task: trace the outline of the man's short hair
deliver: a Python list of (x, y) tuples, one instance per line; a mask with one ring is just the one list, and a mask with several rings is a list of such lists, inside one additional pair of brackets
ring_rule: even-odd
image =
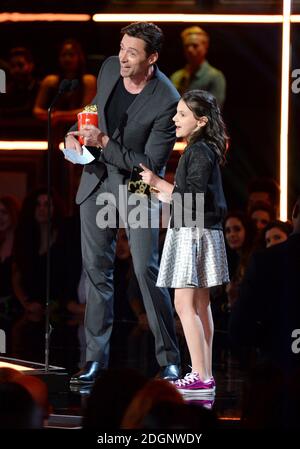
[(209, 36), (207, 32), (198, 26), (194, 26), (186, 28), (181, 32), (181, 37), (183, 41), (188, 35), (193, 34), (197, 34), (205, 36), (207, 40), (208, 45), (209, 43)]
[(145, 49), (147, 56), (157, 52), (159, 54), (161, 51), (164, 39), (163, 33), (161, 29), (156, 25), (152, 23), (148, 22), (135, 22), (121, 29), (121, 35), (123, 36), (126, 34), (132, 37), (135, 37), (141, 39), (145, 42)]
[(252, 179), (248, 185), (248, 195), (249, 195), (254, 192), (264, 192), (268, 193), (273, 204), (277, 205), (279, 201), (280, 193), (280, 187), (278, 183), (272, 178), (266, 177), (257, 177), (253, 179)]

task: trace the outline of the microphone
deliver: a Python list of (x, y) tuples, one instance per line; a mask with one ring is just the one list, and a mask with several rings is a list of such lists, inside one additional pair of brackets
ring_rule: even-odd
[(71, 85), (72, 81), (68, 79), (63, 79), (60, 83), (58, 90), (58, 93), (61, 94), (69, 90), (70, 90)]
[(50, 282), (51, 278), (50, 261), (50, 245), (51, 223), (51, 212), (50, 208), (51, 202), (51, 156), (53, 152), (53, 141), (52, 130), (51, 115), (53, 107), (61, 95), (66, 92), (75, 90), (78, 87), (79, 83), (78, 79), (63, 79), (60, 83), (57, 92), (48, 109), (48, 141), (47, 164), (47, 188), (48, 208), (47, 231), (47, 250), (46, 273), (46, 293), (45, 316), (45, 371), (49, 371), (50, 334), (51, 336), (52, 327), (50, 321)]
[(79, 84), (79, 80), (78, 79), (74, 79), (71, 81), (71, 85), (70, 90), (72, 91), (78, 88)]
[(64, 92), (71, 91), (75, 90), (79, 85), (79, 80), (77, 79), (63, 79), (60, 83), (58, 90), (58, 94), (63, 94)]

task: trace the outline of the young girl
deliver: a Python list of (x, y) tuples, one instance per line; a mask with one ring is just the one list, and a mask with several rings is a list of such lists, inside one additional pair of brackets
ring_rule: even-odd
[[(215, 97), (209, 93), (201, 90), (192, 90), (184, 94), (178, 104), (176, 115), (172, 118), (176, 126), (176, 137), (187, 140), (187, 145), (180, 159), (175, 176), (175, 186), (169, 183), (156, 175), (141, 163), (143, 170), (141, 174), (143, 181), (159, 191), (157, 197), (164, 202), (168, 196), (171, 201), (173, 193), (190, 193), (194, 196), (198, 193), (204, 193), (204, 229), (197, 227), (177, 227), (173, 207), (170, 222), (165, 241), (157, 283), (161, 287), (175, 288), (175, 308), (182, 324), (191, 360), (191, 371), (185, 377), (174, 382), (175, 386), (183, 393), (196, 392), (213, 393), (215, 389), (215, 382), (212, 376), (212, 360), (213, 322), (210, 304), (209, 288), (229, 281), (225, 246), (222, 228), (222, 223), (226, 210), (226, 204), (223, 191), (219, 165), (224, 162), (227, 144), (226, 130)], [(190, 212), (193, 216), (197, 213), (195, 201), (193, 199)]]

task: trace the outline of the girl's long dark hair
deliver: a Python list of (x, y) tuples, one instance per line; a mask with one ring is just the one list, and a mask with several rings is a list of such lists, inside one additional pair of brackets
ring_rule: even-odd
[(215, 97), (207, 91), (199, 90), (192, 90), (184, 93), (182, 99), (190, 110), (193, 112), (195, 118), (198, 119), (204, 115), (209, 119), (206, 125), (202, 127), (192, 135), (189, 141), (189, 145), (190, 145), (203, 138), (207, 142), (217, 155), (220, 164), (225, 164), (225, 158), (228, 147), (228, 138), (225, 125)]

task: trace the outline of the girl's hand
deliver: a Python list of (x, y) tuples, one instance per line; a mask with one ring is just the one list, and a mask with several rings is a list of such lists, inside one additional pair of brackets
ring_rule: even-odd
[(157, 182), (160, 178), (156, 175), (149, 169), (147, 167), (140, 163), (139, 166), (144, 170), (140, 173), (141, 179), (142, 177), (143, 182), (151, 186), (151, 187), (155, 187), (157, 183)]

